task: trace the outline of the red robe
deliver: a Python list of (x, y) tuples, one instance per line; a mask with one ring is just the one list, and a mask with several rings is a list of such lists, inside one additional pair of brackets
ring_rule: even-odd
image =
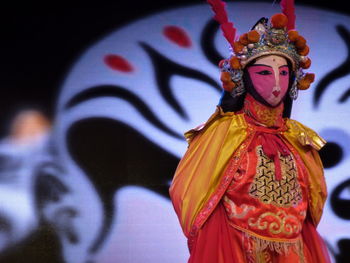
[(323, 174), (323, 167), (317, 152), (325, 143), (316, 133), (297, 122), (282, 118), (283, 104), (275, 108), (269, 108), (257, 102), (248, 95), (243, 110), (238, 113), (223, 113), (220, 108), (208, 121), (205, 125), (186, 133), (189, 144), (189, 148), (177, 168), (170, 190), (172, 201), (185, 235), (187, 236), (191, 255), (188, 262), (194, 263), (263, 262), (330, 262), (326, 247), (315, 229), (321, 216), (326, 195), (326, 189)]

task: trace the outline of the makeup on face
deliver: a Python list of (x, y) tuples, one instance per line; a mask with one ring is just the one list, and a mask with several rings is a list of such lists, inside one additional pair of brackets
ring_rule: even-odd
[(270, 105), (274, 107), (280, 104), (286, 93), (288, 89), (289, 81), (289, 68), (286, 59), (282, 57), (274, 55), (259, 58), (253, 65), (248, 68), (248, 72), (252, 81), (252, 83), (257, 93)]

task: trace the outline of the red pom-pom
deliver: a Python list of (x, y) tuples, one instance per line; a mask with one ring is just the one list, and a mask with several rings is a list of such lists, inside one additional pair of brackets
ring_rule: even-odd
[(223, 85), (223, 89), (231, 93), (235, 87), (236, 86), (234, 82), (230, 81), (232, 82), (224, 83)]
[(230, 82), (232, 82), (230, 73), (228, 72), (222, 72), (221, 75), (220, 79), (224, 84)]
[(309, 88), (312, 82), (314, 82), (315, 76), (315, 74), (311, 73), (307, 73), (300, 81), (299, 79), (298, 85), (298, 89), (301, 90), (305, 90)]
[(239, 59), (236, 57), (231, 57), (230, 60), (230, 67), (234, 69), (240, 69), (241, 67), (241, 65)]
[(301, 50), (298, 51), (299, 55), (303, 56), (307, 56), (308, 55), (310, 50), (308, 46), (306, 44), (305, 47)]
[(245, 45), (242, 45), (239, 41), (235, 41), (233, 47), (234, 51), (236, 54), (239, 53), (243, 50), (244, 46)]
[(299, 90), (306, 90), (310, 87), (310, 83), (306, 81), (305, 82), (303, 78), (302, 80), (299, 81), (297, 87)]
[(304, 77), (304, 79), (310, 83), (313, 83), (315, 79), (315, 74), (313, 73), (307, 73)]
[(295, 47), (300, 50), (304, 49), (306, 45), (306, 39), (303, 37), (299, 35), (296, 41), (295, 42)]
[(222, 72), (220, 78), (223, 84), (223, 89), (227, 91), (232, 92), (232, 91), (235, 87), (235, 83), (232, 81), (231, 76), (229, 72)]
[(308, 58), (304, 61), (300, 62), (300, 67), (304, 69), (306, 69), (310, 68), (311, 64), (311, 60)]
[(273, 28), (282, 29), (280, 28), (285, 28), (287, 26), (288, 20), (287, 16), (281, 13), (277, 14), (276, 14), (271, 17), (271, 24)]
[(295, 30), (292, 30), (288, 31), (288, 37), (291, 42), (293, 42), (297, 41), (298, 37), (299, 37), (299, 33)]
[(242, 34), (239, 39), (239, 42), (243, 45), (245, 46), (249, 44), (248, 38), (248, 34), (246, 33), (244, 34)]
[(249, 43), (255, 43), (259, 41), (260, 37), (260, 35), (257, 30), (251, 30), (253, 31), (249, 31), (247, 34), (248, 39)]

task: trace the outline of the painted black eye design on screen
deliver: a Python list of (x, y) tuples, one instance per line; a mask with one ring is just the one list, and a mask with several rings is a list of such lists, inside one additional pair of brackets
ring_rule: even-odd
[[(336, 30), (343, 41), (347, 48), (347, 55), (341, 64), (336, 68), (331, 71), (322, 78), (316, 87), (313, 99), (314, 106), (318, 108), (322, 97), (331, 84), (337, 80), (350, 74), (350, 31), (343, 25), (337, 25)], [(330, 192), (330, 202), (332, 210), (338, 217), (344, 220), (350, 220), (350, 197), (350, 178), (337, 185), (331, 194)], [(329, 168), (335, 167), (344, 159), (344, 151), (342, 147), (343, 142), (345, 148), (350, 142), (343, 141), (342, 143), (334, 140), (328, 142), (325, 147), (321, 150), (320, 155), (326, 169)], [(338, 252), (331, 249), (337, 263), (350, 262), (350, 239), (342, 239), (338, 241)], [(339, 104), (346, 103), (350, 96), (350, 88), (348, 88), (337, 100)]]
[[(75, 162), (81, 167), (94, 185), (102, 201), (104, 213), (103, 225), (90, 248), (91, 253), (98, 251), (108, 234), (116, 213), (114, 206), (114, 193), (120, 188), (127, 185), (136, 185), (145, 187), (169, 199), (168, 193), (169, 183), (180, 159), (160, 148), (132, 127), (116, 120), (100, 117), (102, 118), (87, 118), (74, 123), (68, 130), (66, 139), (70, 154)], [(203, 82), (219, 94), (222, 90), (217, 81), (202, 71), (179, 64), (173, 61), (146, 42), (138, 42), (139, 46), (148, 56), (152, 62), (155, 82), (159, 93), (168, 106), (172, 109), (184, 120), (189, 120), (189, 115), (174, 95), (170, 80), (174, 76), (179, 76)], [(64, 109), (67, 111), (88, 101), (100, 97), (109, 97), (120, 98), (127, 102), (146, 120), (152, 125), (171, 137), (184, 141), (184, 137), (162, 121), (147, 103), (136, 94), (125, 87), (112, 84), (105, 84), (91, 87), (77, 94), (66, 103)], [(207, 40), (202, 46), (203, 52), (211, 62), (217, 65), (219, 56), (213, 42)], [(219, 28), (211, 20), (202, 32), (202, 39), (208, 37), (214, 41), (213, 35)], [(128, 63), (124, 62), (118, 65), (122, 65), (124, 70), (132, 70)]]
[(326, 145), (321, 149), (319, 153), (322, 160), (322, 161), (324, 168), (329, 168), (334, 167), (340, 163), (343, 158), (343, 150), (339, 143), (331, 141), (328, 141)]
[[(350, 152), (347, 146), (350, 142), (350, 137), (346, 131), (338, 128), (328, 128), (321, 131), (320, 135), (327, 140), (327, 144), (319, 151), (325, 170), (325, 175), (327, 178), (329, 170), (341, 165), (346, 165)], [(328, 198), (330, 202), (330, 208), (335, 215), (343, 220), (350, 220), (350, 179), (343, 180), (329, 193)], [(350, 239), (340, 239), (337, 245), (339, 248), (335, 249), (329, 246), (329, 248), (335, 258), (337, 263), (349, 262), (350, 256), (348, 252), (350, 249)], [(349, 175), (343, 174), (338, 176), (346, 177)]]
[[(322, 78), (316, 87), (313, 100), (314, 105), (316, 108), (319, 104), (323, 95), (330, 85), (335, 81), (340, 78), (344, 77), (350, 73), (350, 32), (345, 26), (341, 25), (337, 25), (336, 30), (339, 35), (343, 41), (347, 48), (348, 53), (343, 62), (336, 68), (331, 71)], [(343, 103), (346, 102), (350, 95), (350, 87), (338, 100), (339, 103)]]

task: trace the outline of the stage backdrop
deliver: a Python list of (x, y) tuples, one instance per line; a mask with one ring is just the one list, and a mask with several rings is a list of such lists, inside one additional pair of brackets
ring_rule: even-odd
[[(214, 112), (221, 93), (218, 64), (221, 59), (229, 56), (228, 44), (224, 40), (208, 6), (201, 4), (175, 8), (153, 14), (120, 27), (99, 39), (80, 54), (68, 71), (60, 91), (52, 133), (39, 150), (51, 157), (44, 164), (38, 159), (39, 171), (47, 171), (38, 184), (36, 179), (36, 189), (33, 215), (40, 215), (40, 220), (27, 216), (28, 226), (23, 224), (28, 233), (40, 225), (47, 225), (57, 242), (46, 249), (55, 249), (55, 262), (137, 263), (142, 262), (186, 262), (188, 255), (186, 243), (168, 196), (168, 189), (178, 162), (188, 146), (182, 135), (186, 131), (204, 122)], [(329, 196), (318, 230), (326, 241), (335, 263), (348, 262), (350, 246), (350, 125), (349, 120), (350, 88), (350, 17), (310, 7), (297, 6), (297, 29), (306, 38), (311, 49), (310, 56), (313, 63), (309, 71), (316, 73), (316, 81), (309, 90), (300, 92), (298, 100), (294, 103), (292, 117), (315, 130), (329, 142), (321, 153), (324, 164)], [(269, 17), (279, 11), (279, 6), (270, 3), (236, 2), (228, 5), (229, 14), (241, 34), (246, 32), (263, 16)], [(11, 249), (24, 239), (24, 234), (9, 245), (3, 246)], [(35, 150), (28, 151), (26, 156), (32, 156)]]

